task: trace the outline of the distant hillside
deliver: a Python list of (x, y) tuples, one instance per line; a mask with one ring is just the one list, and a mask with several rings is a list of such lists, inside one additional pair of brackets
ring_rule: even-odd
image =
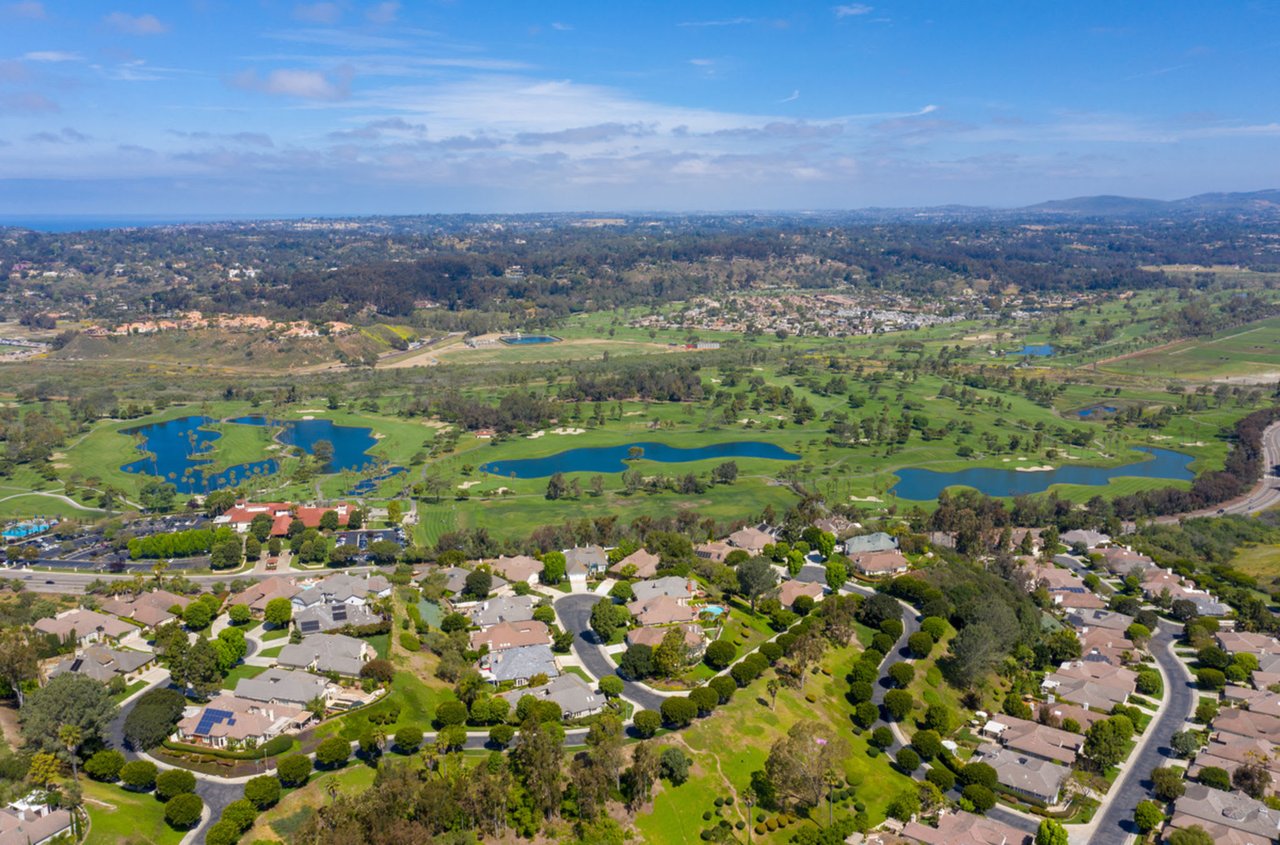
[(1232, 193), (1208, 193), (1171, 201), (1110, 195), (1091, 196), (1049, 201), (1018, 209), (1018, 213), (1058, 214), (1062, 215), (1118, 217), (1212, 213), (1274, 213), (1280, 210), (1280, 190), (1263, 190), (1254, 192)]

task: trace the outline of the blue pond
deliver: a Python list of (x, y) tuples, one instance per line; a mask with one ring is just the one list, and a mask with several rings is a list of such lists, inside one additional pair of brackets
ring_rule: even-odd
[(540, 458), (494, 461), (481, 466), (480, 471), (504, 477), (528, 479), (547, 477), (559, 472), (585, 472), (608, 473), (620, 472), (628, 468), (625, 462), (632, 447), (642, 447), (644, 460), (668, 463), (676, 463), (712, 459), (739, 458), (758, 458), (789, 461), (799, 460), (799, 456), (789, 452), (774, 444), (757, 441), (740, 441), (693, 448), (678, 448), (659, 443), (647, 442), (606, 447), (578, 448)]
[(1083, 417), (1089, 417), (1095, 414), (1108, 413), (1115, 413), (1119, 408), (1112, 406), (1096, 406), (1094, 407), (1084, 409), (1078, 412), (1078, 416)]
[(1025, 356), (1045, 357), (1053, 355), (1054, 347), (1049, 344), (1027, 344), (1017, 354)]
[(1022, 472), (1013, 469), (979, 468), (948, 472), (911, 468), (898, 471), (899, 482), (890, 490), (898, 497), (911, 500), (935, 500), (944, 489), (953, 486), (970, 487), (990, 496), (1005, 497), (1043, 492), (1055, 484), (1102, 486), (1119, 477), (1134, 477), (1179, 480), (1192, 480), (1195, 474), (1187, 467), (1195, 459), (1183, 453), (1159, 448), (1138, 447), (1138, 451), (1149, 454), (1151, 459), (1115, 467), (1063, 466), (1050, 471)]
[(558, 342), (560, 338), (547, 335), (514, 335), (510, 336), (503, 336), (499, 338), (501, 342), (511, 345), (528, 345), (553, 343)]
[[(155, 475), (172, 482), (180, 493), (194, 493), (234, 486), (251, 477), (275, 473), (279, 468), (278, 461), (271, 459), (233, 466), (215, 474), (207, 474), (201, 469), (212, 462), (205, 456), (222, 434), (206, 427), (217, 421), (205, 416), (191, 416), (129, 429), (121, 432), (138, 438), (140, 449), (150, 454), (121, 468), (125, 472)], [(333, 446), (333, 458), (326, 472), (362, 471), (374, 466), (375, 461), (367, 452), (377, 443), (370, 428), (342, 426), (325, 419), (273, 421), (259, 414), (226, 420), (227, 423), (278, 428), (277, 441), (312, 454), (317, 441), (328, 440)], [(390, 467), (375, 480), (362, 480), (349, 494), (369, 492), (382, 480), (404, 470), (400, 467)]]

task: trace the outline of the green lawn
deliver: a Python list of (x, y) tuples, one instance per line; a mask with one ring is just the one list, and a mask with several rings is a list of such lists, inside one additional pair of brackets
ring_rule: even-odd
[(288, 637), (290, 632), (288, 626), (266, 631), (265, 626), (259, 637), (260, 640), (267, 642)]
[(137, 680), (127, 685), (123, 692), (112, 696), (112, 701), (118, 704), (130, 696), (147, 686), (148, 681), (142, 680)]
[(247, 678), (254, 678), (266, 671), (265, 667), (244, 664), (240, 664), (231, 669), (224, 680), (223, 685), (224, 689), (234, 689), (239, 680)]
[(99, 783), (82, 777), (85, 804), (90, 818), (90, 831), (83, 845), (177, 845), (186, 833), (172, 829), (163, 819), (164, 804), (156, 799), (153, 793), (131, 793), (115, 785)]
[(400, 706), (399, 717), (393, 725), (386, 726), (387, 733), (391, 734), (400, 727), (415, 726), (425, 731), (431, 730), (431, 722), (436, 708), (441, 702), (454, 699), (451, 688), (429, 686), (410, 671), (400, 671), (395, 674), (390, 693), (377, 703), (329, 721), (317, 729), (317, 735), (322, 737), (335, 734), (349, 740), (357, 740), (370, 726), (368, 715), (388, 709), (396, 704)]
[(255, 655), (256, 656), (264, 658), (277, 658), (280, 654), (285, 646), (284, 645), (280, 645), (264, 649)]

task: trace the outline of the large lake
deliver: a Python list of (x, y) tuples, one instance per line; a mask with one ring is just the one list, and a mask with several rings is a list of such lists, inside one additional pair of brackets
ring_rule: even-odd
[(799, 456), (770, 443), (755, 441), (739, 441), (692, 448), (680, 448), (654, 442), (633, 443), (608, 447), (576, 448), (540, 458), (493, 461), (482, 465), (480, 471), (504, 477), (527, 479), (547, 477), (559, 472), (617, 473), (627, 469), (626, 461), (633, 447), (642, 448), (644, 460), (668, 463), (678, 463), (711, 459), (756, 458), (789, 461), (799, 460)]
[[(139, 439), (140, 450), (151, 453), (120, 468), (124, 471), (158, 476), (174, 484), (179, 492), (187, 494), (203, 492), (237, 485), (250, 477), (274, 473), (280, 468), (275, 458), (233, 466), (215, 474), (206, 474), (201, 469), (213, 462), (206, 456), (221, 433), (206, 427), (219, 421), (203, 416), (188, 416), (169, 421), (126, 429), (122, 433)], [(316, 442), (327, 440), (333, 445), (333, 458), (325, 472), (362, 471), (374, 466), (376, 461), (368, 452), (377, 442), (370, 428), (338, 425), (327, 419), (273, 421), (259, 414), (226, 420), (226, 423), (280, 428), (276, 440), (284, 445), (300, 448), (308, 454), (313, 454)], [(399, 467), (388, 468), (387, 475), (402, 471)], [(352, 493), (370, 491), (353, 489)]]
[(1133, 477), (1178, 480), (1192, 480), (1195, 474), (1188, 468), (1194, 457), (1172, 450), (1137, 446), (1137, 451), (1149, 454), (1151, 459), (1114, 467), (1098, 467), (1067, 465), (1048, 471), (1022, 471), (999, 468), (977, 468), (948, 472), (909, 468), (895, 472), (900, 481), (889, 491), (900, 498), (912, 500), (934, 500), (946, 488), (954, 486), (970, 487), (990, 496), (1007, 497), (1044, 492), (1056, 484), (1102, 486), (1119, 477)]

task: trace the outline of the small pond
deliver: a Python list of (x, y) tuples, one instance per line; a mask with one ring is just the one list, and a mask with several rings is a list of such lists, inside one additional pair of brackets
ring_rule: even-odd
[(1101, 405), (1083, 409), (1078, 412), (1078, 416), (1082, 418), (1087, 418), (1095, 415), (1114, 414), (1119, 410), (1118, 407), (1106, 405)]
[(903, 469), (896, 473), (900, 480), (890, 491), (900, 498), (921, 501), (934, 500), (946, 488), (954, 486), (971, 487), (989, 496), (1006, 497), (1044, 492), (1057, 483), (1102, 487), (1117, 477), (1134, 477), (1176, 480), (1192, 480), (1195, 474), (1188, 468), (1194, 457), (1180, 452), (1152, 447), (1137, 447), (1137, 451), (1151, 455), (1150, 459), (1113, 467), (1068, 465), (1045, 471), (1032, 471), (997, 468), (977, 468), (948, 472), (914, 468)]
[(502, 336), (498, 339), (503, 343), (511, 345), (526, 345), (545, 344), (559, 342), (560, 338), (547, 335), (512, 335), (508, 336)]
[(540, 458), (503, 460), (486, 463), (480, 467), (480, 471), (503, 477), (527, 479), (547, 477), (559, 472), (615, 473), (624, 471), (627, 467), (626, 461), (632, 448), (643, 449), (642, 460), (668, 463), (678, 463), (711, 459), (756, 458), (787, 461), (799, 460), (799, 456), (783, 449), (775, 444), (758, 441), (739, 441), (692, 448), (681, 448), (653, 442), (636, 443), (605, 447), (577, 448)]
[(1047, 357), (1052, 355), (1054, 351), (1054, 347), (1049, 344), (1028, 344), (1021, 348), (1016, 354), (1024, 356), (1043, 357)]

